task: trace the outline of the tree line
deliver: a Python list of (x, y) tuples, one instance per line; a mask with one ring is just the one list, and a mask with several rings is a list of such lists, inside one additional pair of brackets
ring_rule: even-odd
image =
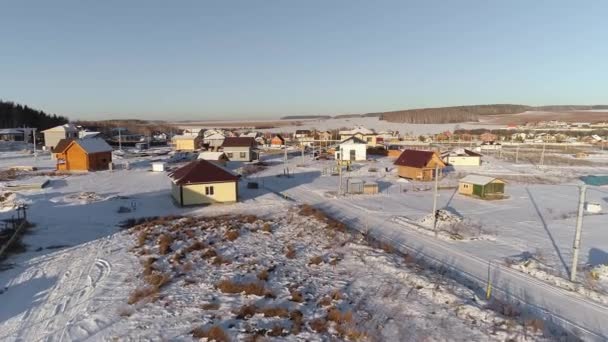
[(532, 107), (522, 105), (500, 104), (492, 105), (481, 105), (429, 108), (416, 109), (387, 112), (380, 113), (380, 119), (390, 122), (401, 123), (424, 124), (451, 123), (478, 121), (479, 116), (484, 115), (492, 115), (521, 113), (531, 109)]
[(28, 106), (0, 100), (0, 128), (19, 128), (24, 127), (36, 128), (39, 130), (43, 130), (67, 123), (69, 121), (66, 117), (53, 114), (48, 114), (40, 110), (36, 110), (29, 107)]

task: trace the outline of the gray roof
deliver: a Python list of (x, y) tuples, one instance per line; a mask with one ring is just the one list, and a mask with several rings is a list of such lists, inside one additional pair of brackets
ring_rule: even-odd
[(488, 184), (497, 179), (492, 177), (477, 175), (468, 175), (458, 181), (462, 183), (467, 183), (477, 185), (484, 185)]
[(80, 139), (76, 140), (76, 143), (85, 150), (86, 153), (90, 154), (104, 152), (111, 152), (112, 148), (105, 140), (98, 138), (89, 138), (85, 139)]

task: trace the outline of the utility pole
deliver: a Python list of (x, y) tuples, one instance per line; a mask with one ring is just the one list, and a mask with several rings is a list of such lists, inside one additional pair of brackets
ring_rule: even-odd
[(33, 128), (33, 145), (34, 155), (35, 161), (37, 158), (37, 154), (36, 137), (36, 128)]
[(541, 153), (540, 164), (542, 167), (544, 164), (544, 158), (545, 152), (546, 142), (543, 142), (543, 148)]
[(343, 153), (343, 149), (340, 149), (338, 161), (339, 177), (338, 192), (338, 196), (340, 196), (342, 192), (342, 167)]
[(304, 165), (304, 158), (305, 148), (303, 144), (302, 146), (301, 153), (302, 165)]
[(119, 138), (119, 150), (122, 151), (122, 146), (121, 131), (120, 127), (118, 128)]
[(284, 175), (288, 177), (289, 177), (288, 161), (287, 150), (287, 145), (284, 145)]
[(570, 281), (574, 282), (576, 280), (576, 276), (578, 261), (578, 256), (580, 245), (581, 236), (583, 220), (584, 212), (584, 206), (586, 189), (586, 185), (582, 185), (580, 188), (579, 203), (575, 235), (573, 246), (573, 256), (571, 270)]
[(435, 233), (435, 236), (437, 236), (437, 229), (436, 231), (437, 223), (437, 216), (436, 212), (437, 208), (438, 185), (438, 177), (439, 177), (438, 173), (439, 169), (437, 165), (436, 164), (435, 171), (435, 182), (434, 186), (433, 205), (433, 209), (432, 213), (433, 221), (433, 229)]
[(518, 164), (518, 158), (520, 146), (519, 143), (516, 148), (516, 152), (515, 163)]

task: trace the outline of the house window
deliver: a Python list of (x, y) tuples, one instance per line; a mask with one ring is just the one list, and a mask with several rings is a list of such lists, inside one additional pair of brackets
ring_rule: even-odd
[(368, 137), (366, 138), (367, 142), (371, 142), (372, 141), (372, 137)]
[(226, 156), (229, 158), (233, 158), (233, 153), (229, 153), (231, 152), (227, 153), (226, 152)]
[(246, 152), (240, 152), (240, 158), (246, 158)]
[(210, 196), (214, 195), (214, 187), (212, 186), (207, 186), (209, 187), (205, 187), (205, 195)]

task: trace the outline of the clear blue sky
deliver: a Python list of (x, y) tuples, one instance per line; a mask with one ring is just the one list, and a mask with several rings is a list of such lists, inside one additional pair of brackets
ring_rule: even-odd
[(146, 1), (20, 0), (0, 2), (0, 99), (16, 101), (75, 119), (128, 117), (159, 119), (269, 118), (289, 114), (339, 114), (451, 105), (496, 103), (543, 104), (608, 104), (608, 1), (487, 1), (326, 1)]

